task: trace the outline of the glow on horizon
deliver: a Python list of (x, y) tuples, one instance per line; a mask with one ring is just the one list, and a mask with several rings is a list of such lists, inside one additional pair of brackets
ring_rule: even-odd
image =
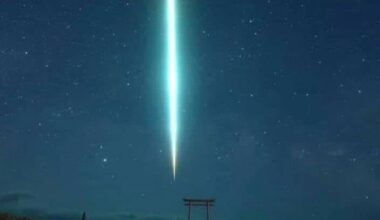
[(177, 156), (178, 138), (178, 78), (177, 55), (177, 46), (176, 13), (176, 0), (167, 0), (167, 29), (168, 63), (168, 88), (169, 98), (170, 136), (171, 154), (173, 174), (174, 180), (176, 175)]

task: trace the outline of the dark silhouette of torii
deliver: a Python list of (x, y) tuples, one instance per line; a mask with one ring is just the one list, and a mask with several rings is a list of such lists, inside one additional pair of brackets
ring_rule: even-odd
[(191, 207), (194, 206), (205, 206), (207, 211), (206, 213), (207, 217), (207, 220), (209, 220), (209, 207), (215, 206), (214, 205), (215, 199), (194, 199), (184, 198), (183, 201), (185, 202), (185, 206), (188, 206), (188, 220), (192, 219), (191, 218)]

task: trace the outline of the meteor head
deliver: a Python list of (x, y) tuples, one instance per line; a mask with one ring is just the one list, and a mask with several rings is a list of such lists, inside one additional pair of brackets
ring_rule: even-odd
[(173, 175), (174, 181), (176, 177), (176, 153), (172, 153), (172, 163)]

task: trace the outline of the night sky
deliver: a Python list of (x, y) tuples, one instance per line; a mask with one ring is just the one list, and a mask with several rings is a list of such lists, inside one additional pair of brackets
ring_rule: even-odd
[[(181, 202), (183, 197), (216, 198), (212, 219), (282, 220), (326, 219), (330, 220), (379, 219), (380, 213), (380, 2), (367, 0), (178, 0), (179, 15), (180, 93), (180, 129), (177, 177), (173, 182), (170, 157), (166, 85), (166, 33), (164, 0), (31, 1), (0, 0), (0, 209), (37, 215), (42, 219), (57, 219), (86, 210), (90, 219), (161, 219), (186, 218), (186, 209)], [(195, 211), (195, 217), (202, 217), (204, 210)]]

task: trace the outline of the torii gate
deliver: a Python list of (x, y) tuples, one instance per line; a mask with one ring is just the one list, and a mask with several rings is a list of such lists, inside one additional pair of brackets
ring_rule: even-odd
[(184, 198), (183, 201), (185, 202), (185, 206), (188, 206), (188, 220), (192, 219), (191, 218), (191, 207), (194, 206), (205, 206), (207, 211), (207, 220), (209, 220), (209, 207), (215, 206), (214, 205), (215, 199), (194, 199)]

